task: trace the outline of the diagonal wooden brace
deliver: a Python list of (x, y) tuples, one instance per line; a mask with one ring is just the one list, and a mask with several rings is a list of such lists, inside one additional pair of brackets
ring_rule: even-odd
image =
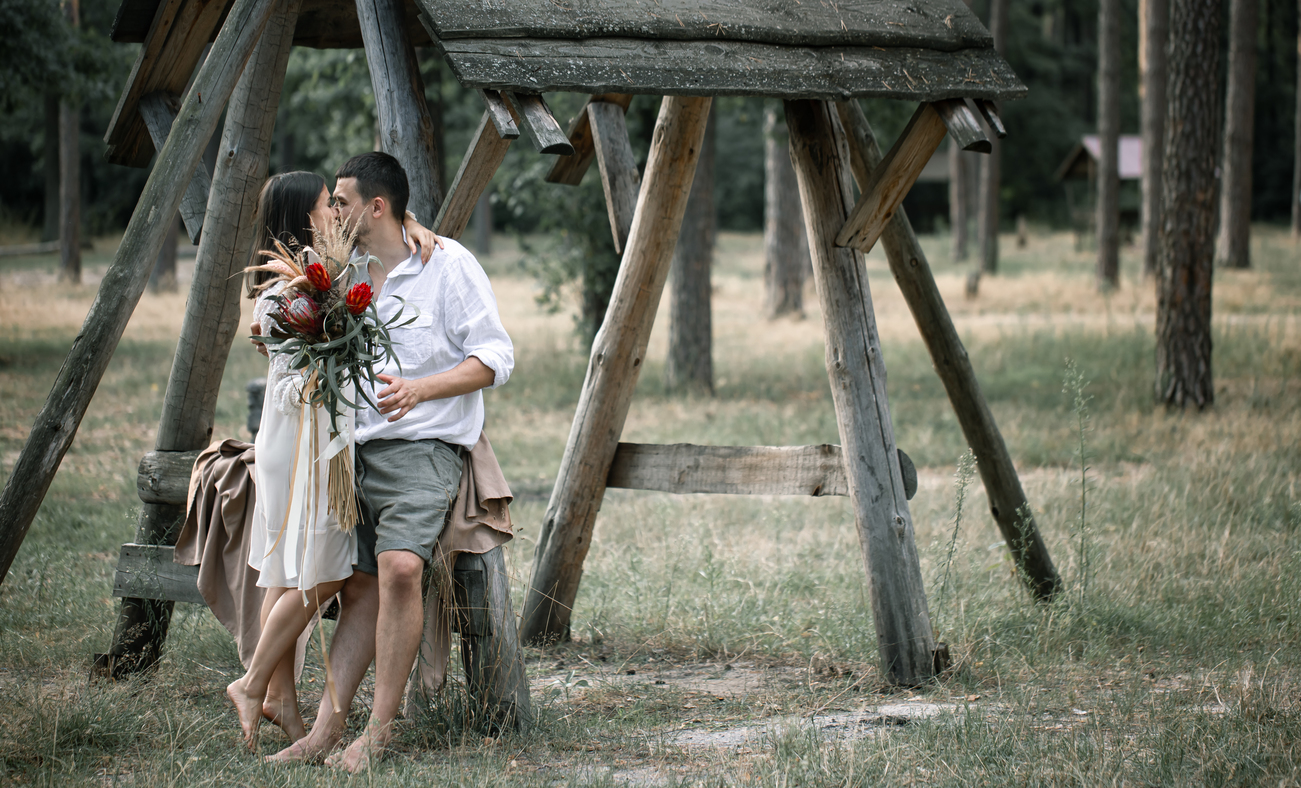
[(547, 182), (576, 186), (580, 184), (596, 155), (589, 116), (587, 110), (592, 103), (600, 102), (618, 105), (626, 113), (633, 97), (631, 94), (611, 94), (594, 94), (571, 122), (568, 132), (568, 138), (575, 151), (572, 155), (559, 157), (545, 178)]
[(835, 239), (836, 246), (855, 248), (866, 254), (872, 248), (926, 164), (939, 146), (946, 133), (946, 124), (933, 104), (921, 104), (902, 134), (872, 173), (869, 188), (865, 190)]
[(593, 101), (587, 105), (586, 114), (590, 119), (591, 138), (598, 163), (610, 221), (616, 252), (622, 254), (630, 231), (640, 189), (640, 181), (635, 158), (628, 136), (623, 108), (615, 103)]
[(477, 202), (502, 162), (513, 138), (503, 137), (495, 121), (493, 110), (489, 108), (484, 115), (464, 157), (433, 226), (434, 231), (441, 235), (458, 240), (471, 219)]
[[(180, 206), (180, 213), (190, 240), (195, 246), (199, 243), (211, 186), (211, 178), (205, 166), (201, 162), (195, 169)], [(180, 102), (177, 97), (159, 91), (149, 94), (140, 100), (139, 109), (156, 149), (162, 149), (170, 132)]]
[(574, 150), (543, 98), (540, 94), (528, 94), (509, 92), (503, 94), (516, 121), (531, 141), (539, 153), (546, 154), (572, 155)]

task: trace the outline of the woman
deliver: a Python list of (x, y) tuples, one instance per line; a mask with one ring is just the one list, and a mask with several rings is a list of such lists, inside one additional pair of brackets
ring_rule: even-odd
[[(320, 606), (338, 593), (357, 558), (356, 534), (343, 532), (327, 506), (328, 463), (312, 463), (317, 495), (297, 508), (291, 507), (291, 483), (300, 428), (311, 422), (301, 410), (302, 374), (288, 368), (288, 356), (271, 354), (262, 418), (256, 440), (256, 503), (249, 539), (248, 564), (259, 571), (258, 586), (266, 589), (261, 611), (262, 632), (246, 675), (229, 685), (226, 692), (236, 707), (247, 747), (255, 749), (260, 722), (265, 718), (280, 726), (293, 742), (306, 734), (297, 701), (294, 680), (294, 645)], [(310, 172), (290, 172), (271, 177), (261, 192), (258, 217), (258, 249), (271, 248), (275, 239), (291, 249), (312, 245), (311, 225), (321, 227), (337, 218), (324, 179)], [(278, 305), (271, 298), (286, 287), (282, 281), (265, 287), (274, 274), (265, 271), (248, 272), (248, 296), (256, 299), (255, 320), (266, 327)], [(405, 224), (410, 246), (427, 262), (435, 245), (442, 246), (438, 238), (408, 216)], [(329, 419), (322, 408), (316, 415), (321, 447), (329, 443)]]

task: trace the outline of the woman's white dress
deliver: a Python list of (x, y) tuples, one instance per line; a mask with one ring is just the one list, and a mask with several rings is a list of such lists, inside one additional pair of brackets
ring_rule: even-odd
[[(258, 586), (269, 588), (296, 588), (306, 591), (321, 583), (349, 578), (357, 558), (356, 534), (343, 532), (327, 506), (328, 460), (308, 462), (296, 470), (300, 474), (314, 474), (315, 495), (306, 496), (293, 523), (288, 521), (300, 430), (307, 430), (312, 422), (300, 400), (304, 376), (288, 367), (288, 357), (272, 351), (259, 430), (256, 437), (256, 501), (250, 536), (248, 564), (259, 571)], [(285, 287), (278, 283), (257, 299), (254, 314), (265, 333), (274, 320), (270, 315), (277, 306), (269, 297)], [(328, 412), (317, 406), (318, 450), (323, 451), (330, 442)], [(348, 434), (354, 434), (354, 413), (347, 409)], [(346, 452), (353, 454), (351, 442)]]

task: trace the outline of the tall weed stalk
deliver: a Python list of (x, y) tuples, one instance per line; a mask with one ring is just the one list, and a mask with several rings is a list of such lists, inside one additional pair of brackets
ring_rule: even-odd
[(1087, 516), (1089, 455), (1086, 436), (1090, 428), (1090, 414), (1088, 405), (1092, 397), (1084, 393), (1089, 383), (1073, 359), (1066, 359), (1063, 393), (1071, 397), (1076, 437), (1076, 456), (1080, 472), (1079, 514), (1076, 526), (1075, 540), (1078, 545), (1077, 563), (1081, 605), (1086, 604), (1089, 576), (1089, 533)]
[(976, 465), (974, 453), (969, 449), (959, 458), (955, 478), (955, 502), (952, 531), (944, 559), (942, 577), (938, 594), (934, 631), (935, 639), (939, 639), (939, 623), (947, 598), (953, 562), (961, 527), (967, 489), (975, 473)]

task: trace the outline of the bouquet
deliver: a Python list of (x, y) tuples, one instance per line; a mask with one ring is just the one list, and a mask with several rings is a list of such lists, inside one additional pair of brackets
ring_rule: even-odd
[[(333, 220), (321, 229), (313, 223), (313, 246), (291, 249), (275, 239), (274, 249), (262, 252), (269, 261), (246, 270), (272, 272), (277, 276), (262, 285), (262, 289), (284, 281), (287, 287), (270, 297), (278, 306), (272, 314), (277, 324), (253, 339), (266, 345), (271, 352), (290, 355), (289, 367), (302, 373), (305, 382), (301, 393), (310, 429), (300, 429), (300, 456), (329, 459), (328, 502), (344, 531), (351, 531), (358, 520), (352, 460), (346, 449), (351, 440), (342, 408), (358, 409), (361, 405), (349, 398), (349, 393), (371, 407), (378, 407), (359, 382), (377, 383), (376, 368), (395, 358), (389, 329), (409, 324), (415, 317), (403, 318), (403, 311), (387, 322), (381, 321), (368, 283), (351, 283), (353, 271), (378, 259), (370, 255), (353, 259), (354, 233), (341, 220)], [(323, 454), (316, 445), (315, 413), (318, 405), (328, 413), (330, 441)]]

